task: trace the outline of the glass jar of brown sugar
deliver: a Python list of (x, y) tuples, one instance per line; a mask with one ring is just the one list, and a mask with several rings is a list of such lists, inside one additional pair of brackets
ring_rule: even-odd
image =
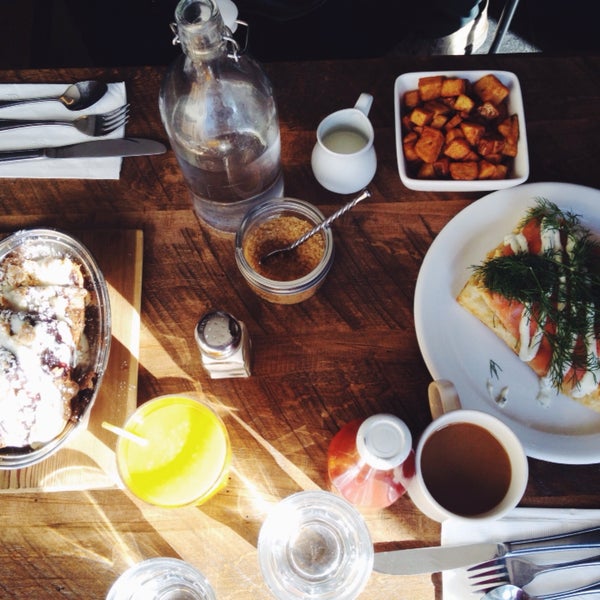
[(244, 219), (236, 235), (236, 261), (242, 274), (253, 291), (263, 298), (273, 303), (292, 304), (306, 300), (314, 294), (324, 281), (333, 263), (334, 253), (333, 233), (329, 227), (313, 236), (292, 251), (283, 253), (261, 264), (261, 258), (274, 249), (285, 247), (326, 219), (319, 209), (305, 201), (291, 198), (282, 198), (266, 201), (250, 211)]

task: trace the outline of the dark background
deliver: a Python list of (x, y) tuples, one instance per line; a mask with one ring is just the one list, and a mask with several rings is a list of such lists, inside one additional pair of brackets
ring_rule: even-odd
[[(169, 27), (178, 0), (0, 0), (0, 68), (21, 68), (158, 65), (169, 64), (181, 49), (172, 45), (172, 34)], [(244, 10), (244, 0), (238, 0), (241, 18), (250, 24), (249, 52), (260, 61), (304, 59), (351, 58), (385, 55), (410, 32), (417, 27), (409, 9), (424, 0), (361, 0), (329, 0), (308, 15), (292, 20), (277, 20)], [(590, 13), (593, 2), (585, 0), (520, 0), (510, 30), (544, 53), (578, 54), (599, 51), (600, 39), (595, 30), (595, 15)], [(504, 0), (490, 0), (489, 15), (497, 20), (504, 5)], [(490, 27), (489, 40), (494, 31)]]

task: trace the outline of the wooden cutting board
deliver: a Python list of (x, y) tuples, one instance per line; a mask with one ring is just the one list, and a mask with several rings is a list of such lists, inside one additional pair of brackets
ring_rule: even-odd
[(79, 232), (74, 234), (94, 255), (108, 284), (111, 304), (112, 324), (112, 341), (107, 369), (90, 415), (88, 427), (75, 433), (64, 448), (40, 463), (26, 468), (0, 472), (0, 492), (85, 490), (111, 487), (115, 485), (116, 477), (113, 452), (116, 440), (115, 435), (100, 427), (103, 420), (121, 426), (136, 407), (140, 329), (140, 320), (143, 250), (143, 232), (139, 230), (105, 230)]

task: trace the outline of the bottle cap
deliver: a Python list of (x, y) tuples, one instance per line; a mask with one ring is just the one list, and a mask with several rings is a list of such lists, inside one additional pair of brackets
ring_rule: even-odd
[(231, 355), (239, 346), (242, 334), (240, 325), (236, 319), (226, 312), (217, 310), (208, 313), (203, 316), (198, 323), (195, 329), (195, 338), (201, 352), (213, 358), (225, 358)]
[(402, 464), (408, 456), (412, 447), (412, 436), (406, 424), (400, 419), (390, 414), (379, 414), (367, 418), (360, 426), (357, 433), (357, 449), (360, 455), (370, 466), (379, 470), (390, 470)]

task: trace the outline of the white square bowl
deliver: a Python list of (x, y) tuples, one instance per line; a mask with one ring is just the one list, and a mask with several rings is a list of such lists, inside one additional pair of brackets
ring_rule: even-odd
[[(529, 175), (529, 161), (523, 101), (520, 84), (515, 74), (505, 71), (483, 70), (472, 70), (468, 71), (440, 71), (404, 73), (396, 78), (394, 89), (395, 121), (396, 147), (398, 167), (401, 180), (407, 188), (419, 191), (458, 192), (466, 192), (489, 191), (503, 189), (518, 185), (526, 181)], [(420, 78), (436, 75), (466, 79), (472, 83), (489, 74), (493, 74), (505, 85), (509, 88), (508, 105), (509, 114), (514, 114), (518, 116), (520, 133), (517, 150), (510, 172), (511, 177), (504, 179), (469, 180), (433, 179), (419, 179), (409, 176), (403, 150), (402, 139), (402, 99), (405, 92), (416, 89)]]

